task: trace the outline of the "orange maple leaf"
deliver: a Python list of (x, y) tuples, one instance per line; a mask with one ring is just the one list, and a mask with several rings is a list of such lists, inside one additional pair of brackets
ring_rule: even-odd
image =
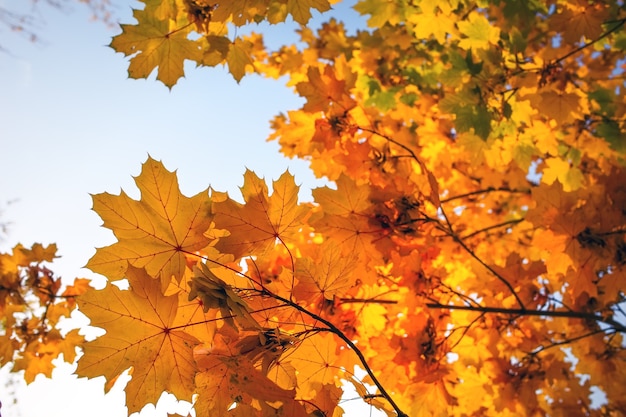
[(286, 171), (278, 180), (273, 182), (273, 194), (269, 197), (267, 184), (249, 169), (244, 176), (244, 184), (241, 190), (245, 201), (243, 205), (229, 198), (223, 201), (214, 203), (214, 220), (216, 228), (229, 231), (230, 235), (219, 239), (216, 248), (223, 253), (233, 254), (235, 258), (255, 254), (261, 254), (273, 247), (278, 239), (284, 242), (288, 240), (300, 230), (307, 206), (298, 205), (298, 195), (299, 187), (295, 185), (293, 176)]
[(105, 334), (83, 345), (84, 354), (78, 361), (77, 375), (90, 378), (104, 376), (110, 384), (130, 367), (132, 377), (125, 389), (127, 394), (127, 405), (130, 413), (137, 412), (146, 404), (156, 402), (164, 391), (170, 392), (180, 399), (190, 400), (195, 388), (194, 381), (196, 370), (191, 349), (201, 342), (184, 329), (184, 325), (177, 325), (178, 295), (163, 296), (159, 284), (143, 270), (129, 266), (126, 275), (130, 286), (130, 290), (121, 290), (115, 285), (108, 284), (104, 289), (88, 291), (78, 299), (79, 309), (91, 319), (91, 325), (105, 329)]
[(341, 296), (353, 285), (356, 280), (352, 274), (357, 265), (358, 258), (355, 253), (344, 255), (341, 253), (341, 249), (334, 241), (327, 241), (320, 248), (320, 253), (314, 258), (305, 257), (297, 259), (296, 266), (296, 273), (299, 283), (294, 290), (298, 299), (303, 300), (310, 300), (322, 295), (326, 299), (331, 300), (336, 296)]
[(175, 174), (165, 169), (161, 162), (148, 158), (135, 182), (141, 192), (141, 201), (135, 201), (123, 192), (118, 196), (105, 193), (93, 196), (94, 204), (93, 208), (103, 219), (105, 227), (112, 229), (119, 242), (99, 249), (86, 266), (93, 271), (114, 280), (123, 278), (128, 263), (139, 268), (145, 268), (148, 274), (155, 278), (160, 278), (164, 289), (168, 286), (173, 276), (179, 282), (186, 269), (186, 253), (192, 253), (207, 246), (210, 239), (204, 235), (211, 225), (210, 198), (206, 191), (189, 198), (181, 194)]
[(356, 103), (347, 92), (352, 85), (351, 81), (337, 78), (336, 68), (326, 65), (322, 74), (319, 68), (315, 67), (309, 67), (307, 74), (307, 81), (299, 82), (296, 87), (299, 94), (307, 99), (307, 103), (303, 106), (303, 110), (313, 113), (317, 111), (326, 111), (334, 105), (338, 106), (341, 112), (345, 112), (354, 107)]

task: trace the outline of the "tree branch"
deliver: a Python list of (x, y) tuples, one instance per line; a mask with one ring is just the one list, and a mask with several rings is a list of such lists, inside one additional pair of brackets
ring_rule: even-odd
[(253, 289), (261, 295), (270, 297), (296, 310), (302, 314), (307, 316), (321, 323), (327, 327), (327, 331), (333, 333), (345, 343), (357, 356), (362, 366), (382, 395), (389, 403), (396, 412), (399, 417), (408, 417), (408, 415), (402, 411), (378, 379), (363, 354), (353, 341), (349, 338), (338, 328), (334, 324), (317, 314), (310, 311), (291, 300), (285, 298), (273, 293), (264, 286), (243, 272), (222, 263), (196, 253), (183, 251), (192, 256), (200, 258), (206, 261), (225, 268), (249, 280), (259, 286), (261, 289)]
[(517, 193), (530, 194), (530, 189), (525, 189), (521, 190), (515, 189), (511, 189), (507, 187), (497, 187), (499, 188), (491, 187), (487, 187), (489, 188), (474, 191), (443, 199), (441, 200), (441, 204), (460, 199), (480, 194), (484, 194), (492, 192), (500, 192)]
[(473, 232), (463, 237), (462, 239), (466, 239), (474, 236), (481, 233), (489, 231), (489, 230), (499, 228), (505, 226), (516, 224), (521, 222), (525, 219), (521, 218), (523, 219), (515, 219), (499, 223)]
[(511, 315), (526, 316), (551, 317), (569, 318), (589, 320), (606, 324), (615, 330), (621, 332), (626, 333), (626, 326), (617, 322), (610, 318), (604, 318), (593, 313), (572, 311), (558, 311), (542, 310), (520, 309), (512, 309), (496, 307), (470, 306), (461, 306), (436, 303), (426, 303), (427, 308), (438, 309), (459, 310), (472, 311), (482, 313), (491, 313)]
[(592, 45), (616, 31), (626, 23), (626, 18), (618, 20), (616, 25), (602, 34), (597, 38), (592, 40), (573, 50), (554, 61), (553, 65), (559, 63), (564, 60), (576, 54), (586, 48)]

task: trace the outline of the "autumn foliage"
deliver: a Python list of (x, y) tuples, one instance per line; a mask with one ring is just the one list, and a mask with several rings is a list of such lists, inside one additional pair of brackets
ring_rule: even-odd
[[(156, 69), (158, 80), (171, 88), (183, 74), (186, 59), (200, 66), (225, 65), (237, 81), (250, 72), (273, 78), (286, 76), (287, 84), (306, 101), (302, 107), (274, 117), (270, 140), (278, 141), (285, 156), (307, 159), (315, 175), (329, 179), (329, 186), (313, 190), (313, 202), (298, 201), (299, 188), (289, 171), (270, 184), (251, 171), (245, 172), (240, 196), (209, 189), (188, 198), (180, 193), (176, 175), (150, 157), (135, 180), (141, 196), (94, 194), (94, 209), (118, 241), (97, 251), (86, 267), (110, 280), (103, 289), (69, 288), (62, 294), (38, 263), (52, 257), (50, 248), (20, 249), (0, 259), (1, 364), (18, 357), (15, 370), (25, 369), (27, 380), (52, 368), (38, 363), (61, 352), (71, 362), (75, 345), (82, 351), (76, 374), (87, 378), (105, 376), (108, 388), (127, 370), (132, 377), (126, 388), (129, 413), (137, 412), (166, 392), (191, 403), (197, 416), (341, 416), (342, 383), (352, 384), (363, 400), (393, 416), (621, 416), (626, 408), (625, 304), (626, 300), (626, 109), (624, 76), (626, 11), (623, 2), (551, 1), (358, 1), (353, 8), (368, 18), (368, 27), (353, 31), (333, 18), (316, 29), (306, 26), (312, 14), (332, 8), (327, 0), (254, 0), (217, 3), (210, 0), (143, 0), (144, 8), (133, 12), (136, 22), (125, 24), (110, 46), (130, 57), (129, 77), (146, 78)], [(299, 43), (269, 50), (260, 34), (238, 35), (236, 27), (263, 22), (277, 24), (290, 18), (301, 24)], [(74, 330), (61, 338), (53, 326), (74, 307), (74, 303), (105, 334), (85, 344)], [(43, 320), (16, 319), (23, 284), (29, 286), (48, 313)], [(355, 376), (355, 368), (365, 369), (365, 378)]]

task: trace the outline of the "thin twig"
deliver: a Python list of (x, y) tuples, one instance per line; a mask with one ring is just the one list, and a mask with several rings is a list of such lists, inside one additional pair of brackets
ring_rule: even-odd
[(493, 192), (498, 192), (519, 193), (530, 194), (530, 189), (524, 189), (520, 190), (516, 189), (511, 189), (507, 187), (497, 187), (499, 188), (491, 187), (487, 187), (489, 188), (474, 191), (454, 196), (441, 200), (441, 204), (446, 203), (451, 201), (468, 197), (475, 195), (488, 193)]
[(525, 219), (515, 219), (503, 222), (475, 231), (469, 234), (462, 237), (462, 239), (466, 239), (474, 236), (478, 234), (486, 232), (490, 230), (519, 223), (523, 221)]
[(590, 312), (568, 311), (534, 310), (530, 309), (512, 309), (497, 307), (488, 307), (462, 306), (433, 303), (427, 303), (427, 307), (435, 309), (461, 310), (485, 313), (491, 313), (511, 315), (528, 316), (549, 317), (570, 318), (588, 320), (605, 323), (618, 331), (626, 333), (626, 326), (619, 323), (612, 319), (603, 317)]

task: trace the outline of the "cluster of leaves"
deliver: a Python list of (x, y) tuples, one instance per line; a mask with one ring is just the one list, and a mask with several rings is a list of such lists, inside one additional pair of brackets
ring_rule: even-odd
[[(626, 110), (623, 73), (626, 13), (622, 2), (550, 1), (357, 1), (355, 10), (369, 16), (368, 27), (349, 34), (344, 24), (332, 19), (316, 30), (302, 25), (299, 44), (267, 51), (260, 35), (233, 36), (228, 29), (257, 21), (281, 22), (291, 13), (295, 22), (306, 23), (309, 13), (296, 14), (290, 1), (230, 2), (226, 4), (197, 0), (149, 2), (111, 43), (113, 49), (132, 55), (130, 77), (145, 77), (158, 65), (160, 80), (171, 87), (181, 75), (185, 58), (202, 65), (226, 64), (237, 81), (249, 70), (268, 77), (288, 76), (288, 84), (307, 101), (301, 108), (275, 117), (271, 139), (278, 140), (285, 155), (307, 159), (316, 175), (334, 181), (337, 187), (314, 190), (314, 206), (288, 210), (283, 178), (275, 186), (282, 204), (274, 203), (256, 178), (246, 173), (244, 204), (213, 202), (213, 227), (224, 232), (204, 232), (213, 253), (200, 252), (208, 263), (193, 293), (222, 317), (235, 316), (227, 327), (247, 328), (256, 321), (260, 336), (269, 329), (286, 337), (270, 360), (255, 352), (256, 368), (285, 389), (297, 388), (296, 397), (307, 408), (323, 390), (307, 384), (309, 368), (290, 363), (290, 354), (301, 338), (313, 340), (331, 332), (337, 337), (314, 344), (338, 356), (316, 362), (316, 372), (344, 378), (356, 363), (365, 366), (383, 398), (378, 406), (413, 415), (522, 415), (614, 412), (624, 408), (624, 377), (623, 322), (625, 243), (624, 135)], [(591, 389), (601, 389), (608, 399), (601, 411), (590, 409)], [(301, 1), (301, 9), (327, 10), (327, 1)], [(273, 368), (289, 362), (297, 371), (291, 380)], [(233, 403), (251, 404), (237, 394)], [(231, 358), (246, 356), (231, 347)], [(327, 416), (336, 411), (319, 407)], [(321, 382), (335, 387), (337, 380)]]
[[(391, 415), (432, 416), (617, 415), (626, 408), (625, 358), (626, 206), (624, 57), (626, 12), (623, 2), (552, 1), (360, 0), (354, 9), (369, 17), (368, 28), (349, 33), (342, 22), (331, 19), (315, 31), (306, 25), (313, 9), (323, 12), (331, 7), (327, 0), (267, 0), (216, 2), (209, 0), (147, 0), (110, 46), (131, 57), (129, 71), (132, 78), (146, 77), (158, 67), (158, 79), (171, 88), (182, 75), (185, 59), (207, 67), (225, 63), (237, 81), (252, 71), (267, 77), (284, 77), (305, 102), (301, 108), (275, 117), (271, 139), (279, 141), (283, 154), (308, 160), (314, 173), (335, 183), (313, 190), (313, 203), (299, 203), (294, 179), (287, 171), (270, 187), (253, 172), (245, 172), (241, 202), (212, 189), (189, 198), (180, 193), (175, 175), (150, 158), (136, 179), (141, 199), (104, 193), (94, 196), (94, 208), (118, 242), (98, 250), (87, 266), (110, 280), (105, 289), (88, 291), (78, 299), (79, 308), (106, 334), (86, 344), (76, 372), (85, 377), (106, 376), (108, 388), (128, 369), (132, 377), (126, 388), (129, 411), (134, 413), (166, 392), (193, 403), (197, 415), (270, 416), (341, 416), (342, 380), (353, 383), (362, 398)], [(290, 17), (302, 24), (299, 43), (267, 51), (260, 35), (234, 36), (231, 28), (265, 21), (276, 24)], [(592, 406), (593, 391), (604, 392), (605, 403)], [(362, 382), (351, 373), (358, 365), (368, 374)]]
[(63, 320), (69, 318), (76, 305), (76, 297), (84, 293), (88, 286), (88, 279), (76, 279), (73, 285), (62, 287), (61, 278), (55, 278), (53, 272), (45, 266), (54, 259), (57, 250), (55, 245), (44, 246), (35, 243), (30, 249), (17, 245), (10, 254), (0, 253), (0, 366), (11, 364), (13, 372), (23, 371), (26, 382), (30, 384), (39, 373), (50, 377), (54, 366), (52, 361), (61, 355), (66, 362), (73, 363), (76, 357), (76, 347), (81, 345), (85, 340), (76, 329), (61, 333), (59, 326)]

